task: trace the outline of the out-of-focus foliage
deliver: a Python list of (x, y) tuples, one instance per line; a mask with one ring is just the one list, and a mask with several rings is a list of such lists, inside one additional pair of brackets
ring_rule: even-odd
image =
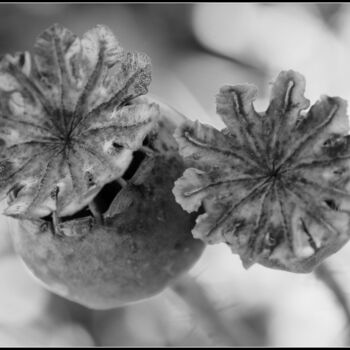
[[(151, 57), (153, 65), (153, 78), (150, 91), (190, 118), (221, 128), (222, 124), (215, 113), (215, 95), (221, 86), (227, 84), (254, 83), (261, 91), (255, 105), (257, 110), (266, 109), (269, 91), (267, 87), (281, 69), (294, 69), (304, 74), (307, 82), (306, 95), (314, 102), (324, 93), (350, 100), (350, 64), (350, 4), (228, 4), (205, 3), (201, 4), (29, 4), (0, 4), (0, 54), (31, 49), (38, 33), (57, 21), (79, 35), (97, 24), (106, 24), (117, 35), (125, 49), (143, 51)], [(123, 308), (107, 311), (91, 311), (50, 294), (33, 279), (13, 253), (9, 238), (10, 225), (1, 216), (0, 229), (0, 310), (0, 345), (45, 345), (49, 346), (70, 345), (189, 345), (217, 345), (216, 340), (199, 326), (193, 317), (193, 313), (170, 289), (150, 300)], [(345, 316), (330, 292), (313, 274), (299, 275), (254, 266), (248, 271), (244, 270), (237, 256), (232, 255), (224, 245), (209, 246), (190, 274), (203, 285), (218, 311), (232, 329), (239, 329), (241, 345), (302, 346), (338, 346), (348, 344)], [(346, 291), (350, 292), (349, 246), (345, 248), (329, 260), (335, 275)]]

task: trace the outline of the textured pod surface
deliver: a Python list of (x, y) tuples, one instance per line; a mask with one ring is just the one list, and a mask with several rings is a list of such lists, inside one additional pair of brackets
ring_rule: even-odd
[(146, 93), (151, 80), (151, 61), (145, 54), (127, 52), (123, 50), (111, 31), (106, 27), (100, 25), (89, 31), (80, 39), (66, 28), (56, 24), (44, 31), (38, 38), (31, 53), (20, 53), (13, 55), (5, 55), (0, 62), (0, 194), (13, 193), (5, 214), (21, 218), (43, 217), (54, 211), (60, 216), (70, 215), (83, 207), (94, 197), (104, 184), (120, 177), (131, 162), (132, 152), (140, 147), (145, 136), (153, 127), (159, 112), (155, 104), (142, 103), (132, 104), (133, 99)]
[(18, 226), (13, 235), (16, 249), (29, 269), (52, 291), (67, 298), (92, 308), (105, 309), (123, 305), (149, 297), (161, 291), (175, 278), (190, 268), (199, 258), (204, 248), (203, 242), (192, 237), (191, 230), (195, 223), (196, 214), (188, 214), (176, 203), (172, 193), (173, 183), (185, 169), (183, 161), (176, 151), (176, 142), (171, 136), (175, 128), (172, 122), (164, 120), (159, 122), (160, 126), (157, 132), (150, 136), (149, 147), (154, 150), (154, 154), (145, 157), (126, 186), (120, 189), (104, 213), (104, 225), (98, 225), (92, 216), (68, 220), (61, 223), (61, 229), (65, 236), (55, 235), (50, 222), (43, 220), (17, 220)]
[(305, 80), (302, 75), (293, 71), (282, 71), (273, 84), (270, 102), (266, 112), (259, 113), (254, 110), (253, 102), (258, 90), (251, 85), (224, 86), (217, 95), (217, 111), (228, 128), (219, 131), (208, 125), (187, 122), (177, 129), (175, 134), (181, 154), (189, 166), (181, 178), (177, 180), (173, 191), (177, 200), (187, 212), (192, 212), (203, 206), (206, 212), (198, 217), (193, 232), (194, 236), (210, 244), (225, 242), (230, 246), (233, 252), (239, 254), (246, 269), (256, 262), (269, 267), (296, 272), (309, 272), (326, 257), (340, 249), (350, 238), (350, 141), (348, 119), (346, 112), (346, 103), (342, 98), (323, 96), (306, 112), (310, 102), (304, 97)]

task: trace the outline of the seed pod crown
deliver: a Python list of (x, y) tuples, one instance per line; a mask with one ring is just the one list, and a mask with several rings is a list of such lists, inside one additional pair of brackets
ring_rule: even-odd
[(22, 218), (42, 217), (56, 211), (59, 216), (70, 215), (85, 206), (97, 193), (103, 185), (121, 176), (132, 160), (132, 152), (142, 145), (143, 139), (154, 126), (154, 122), (159, 112), (157, 105), (146, 103), (133, 103), (135, 98), (146, 93), (151, 80), (151, 61), (145, 54), (127, 52), (122, 49), (114, 35), (107, 27), (100, 25), (89, 31), (80, 39), (66, 28), (56, 24), (47, 29), (38, 37), (31, 56), (28, 52), (4, 56), (0, 64), (0, 194), (11, 193), (9, 205), (4, 214)]
[(217, 97), (217, 112), (227, 127), (220, 131), (210, 126), (188, 121), (178, 128), (175, 134), (181, 154), (188, 164), (188, 168), (176, 183), (173, 191), (179, 204), (190, 213), (204, 207), (205, 212), (198, 217), (193, 232), (193, 236), (211, 244), (224, 242), (230, 246), (233, 252), (239, 254), (246, 269), (256, 262), (269, 267), (296, 272), (309, 272), (326, 257), (340, 249), (349, 240), (350, 228), (350, 138), (347, 134), (349, 129), (345, 100), (338, 97), (323, 96), (306, 112), (310, 102), (304, 97), (305, 80), (302, 75), (291, 70), (281, 72), (273, 84), (269, 107), (264, 113), (257, 113), (252, 105), (258, 90), (252, 85), (223, 86)]

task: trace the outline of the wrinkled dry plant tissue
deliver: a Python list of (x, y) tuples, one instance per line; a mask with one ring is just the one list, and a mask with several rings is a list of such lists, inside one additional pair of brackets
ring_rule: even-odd
[[(265, 111), (256, 111), (254, 104), (258, 94), (257, 88), (252, 84), (224, 85), (216, 96), (217, 113), (226, 126), (222, 130), (190, 119), (148, 95), (152, 73), (151, 60), (145, 53), (124, 51), (110, 29), (104, 25), (98, 25), (80, 38), (62, 25), (54, 24), (39, 35), (32, 50), (2, 56), (0, 67), (0, 191), (7, 204), (4, 214), (15, 219), (16, 225), (13, 236), (16, 251), (36, 277), (52, 292), (93, 309), (108, 309), (122, 306), (149, 298), (172, 286), (181, 295), (185, 295), (187, 283), (175, 282), (197, 262), (207, 244), (225, 244), (240, 257), (245, 268), (257, 263), (269, 268), (298, 273), (309, 273), (331, 255), (337, 253), (350, 239), (350, 143), (346, 100), (340, 97), (324, 96), (310, 107), (310, 102), (305, 96), (305, 77), (286, 66), (272, 84), (269, 104)], [(231, 344), (231, 336), (221, 321), (211, 318), (211, 324)], [(195, 305), (192, 295), (187, 301)]]

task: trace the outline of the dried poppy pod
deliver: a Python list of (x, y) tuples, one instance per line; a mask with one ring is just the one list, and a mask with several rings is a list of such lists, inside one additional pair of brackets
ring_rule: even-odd
[(87, 205), (105, 184), (121, 176), (132, 161), (132, 153), (139, 148), (148, 132), (153, 128), (159, 112), (157, 105), (149, 103), (131, 104), (134, 98), (146, 93), (151, 79), (151, 61), (145, 54), (125, 52), (121, 47), (111, 31), (106, 26), (98, 26), (88, 32), (80, 39), (66, 28), (56, 24), (44, 31), (37, 39), (32, 54), (26, 53), (4, 56), (0, 62), (0, 194), (9, 194), (9, 205), (4, 214), (19, 218), (36, 218), (51, 214), (57, 217), (70, 215)]
[(113, 181), (105, 185), (93, 201), (94, 213), (89, 210), (92, 206), (87, 206), (72, 216), (61, 218), (59, 230), (63, 235), (56, 235), (51, 216), (36, 220), (16, 220), (17, 226), (13, 233), (15, 248), (29, 269), (50, 290), (64, 297), (94, 309), (105, 309), (120, 306), (147, 298), (162, 291), (169, 283), (192, 267), (200, 256), (204, 248), (203, 242), (192, 237), (191, 233), (197, 214), (188, 214), (176, 203), (172, 191), (174, 182), (186, 168), (177, 151), (177, 145), (172, 135), (181, 117), (174, 121), (175, 113), (171, 112), (171, 120), (167, 109), (165, 116), (162, 111), (158, 129), (151, 132), (144, 141), (144, 146), (133, 154), (133, 160), (121, 179)]
[(273, 268), (296, 272), (309, 272), (324, 259), (339, 250), (350, 238), (350, 185), (349, 181), (350, 167), (350, 141), (348, 119), (346, 113), (346, 102), (341, 98), (324, 96), (305, 113), (301, 112), (309, 107), (309, 101), (304, 97), (305, 81), (303, 76), (293, 71), (282, 71), (273, 85), (270, 103), (265, 113), (257, 113), (252, 105), (258, 91), (253, 85), (224, 86), (217, 95), (217, 111), (228, 128), (219, 131), (209, 125), (187, 122), (178, 128), (175, 135), (180, 151), (188, 166), (182, 177), (176, 181), (173, 192), (185, 211), (192, 212), (203, 206), (206, 212), (198, 217), (193, 232), (193, 236), (211, 244), (225, 242), (230, 246), (233, 252), (239, 254), (245, 267), (258, 263)]
[[(191, 233), (196, 215), (187, 214), (176, 202), (171, 191), (174, 182), (184, 170), (184, 164), (177, 151), (177, 144), (172, 135), (179, 120), (170, 121), (170, 110), (160, 112), (158, 104), (141, 97), (146, 92), (151, 79), (150, 59), (144, 54), (124, 52), (108, 28), (100, 25), (85, 34), (81, 40), (65, 28), (54, 24), (37, 39), (33, 55), (25, 54), (4, 57), (0, 64), (0, 194), (8, 194), (8, 204), (5, 214), (16, 218), (17, 227), (13, 235), (16, 250), (32, 273), (53, 292), (92, 308), (103, 309), (119, 306), (149, 297), (162, 290), (178, 275), (188, 270), (201, 254), (204, 246), (201, 241), (193, 239)], [(175, 113), (171, 113), (173, 117), (183, 119)]]

